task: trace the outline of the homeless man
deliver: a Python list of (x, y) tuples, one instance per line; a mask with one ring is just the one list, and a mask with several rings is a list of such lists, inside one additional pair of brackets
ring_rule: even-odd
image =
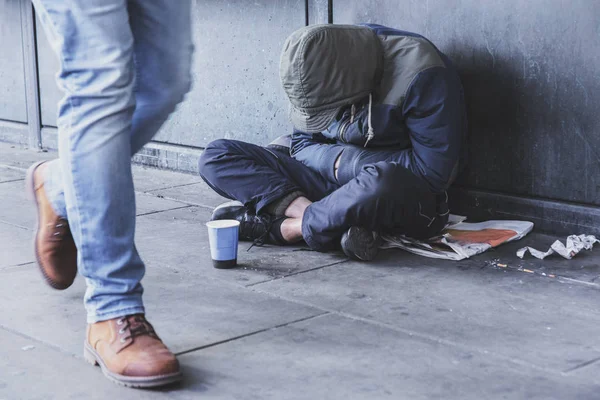
[(287, 38), (281, 58), (280, 73), (282, 84), (291, 104), (290, 117), (295, 128), (292, 135), (280, 138), (265, 148), (245, 142), (222, 139), (209, 143), (200, 160), (200, 175), (213, 189), (223, 196), (237, 201), (223, 204), (213, 211), (212, 219), (237, 219), (240, 223), (240, 240), (282, 245), (304, 240), (310, 248), (319, 251), (342, 249), (348, 257), (366, 261), (374, 258), (381, 243), (381, 234), (401, 234), (419, 239), (435, 236), (443, 229), (448, 219), (447, 190), (463, 163), (463, 144), (466, 133), (466, 121), (462, 89), (458, 74), (447, 57), (423, 36), (379, 26), (320, 25), (302, 28)]

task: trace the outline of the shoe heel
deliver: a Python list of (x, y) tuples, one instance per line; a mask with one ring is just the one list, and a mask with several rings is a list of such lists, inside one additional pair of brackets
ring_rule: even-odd
[(88, 346), (84, 344), (84, 350), (83, 354), (85, 361), (89, 363), (94, 366), (98, 366), (99, 364), (96, 359), (96, 358), (92, 352), (86, 347)]

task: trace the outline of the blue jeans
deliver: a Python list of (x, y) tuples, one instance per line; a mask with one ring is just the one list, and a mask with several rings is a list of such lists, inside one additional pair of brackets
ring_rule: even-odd
[(58, 124), (59, 140), (59, 159), (49, 163), (45, 179), (46, 191), (57, 214), (68, 219), (78, 251), (78, 267), (87, 284), (85, 299), (88, 324), (144, 311), (141, 281), (146, 269), (134, 245), (136, 207), (131, 168), (131, 156), (150, 140), (191, 87), (190, 67), (193, 50), (191, 27), (191, 0), (32, 0), (49, 40), (60, 61), (60, 71), (57, 77), (58, 86), (66, 93), (59, 106)]

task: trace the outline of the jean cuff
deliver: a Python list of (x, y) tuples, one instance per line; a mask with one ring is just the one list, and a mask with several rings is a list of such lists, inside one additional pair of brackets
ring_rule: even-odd
[[(334, 249), (335, 247), (334, 242), (328, 241), (326, 237), (314, 237), (312, 229), (309, 227), (309, 223), (307, 219), (307, 216), (310, 211), (310, 208), (314, 205), (310, 204), (307, 208), (302, 219), (302, 225), (301, 229), (303, 238), (306, 243), (312, 250), (322, 252), (326, 252)], [(323, 239), (327, 240), (324, 244)]]
[(143, 305), (122, 308), (103, 313), (97, 314), (99, 313), (90, 314), (88, 311), (87, 322), (89, 324), (91, 324), (104, 321), (121, 317), (128, 315), (137, 314), (145, 314), (145, 309)]
[(59, 159), (55, 159), (46, 163), (46, 167), (44, 177), (44, 189), (47, 197), (54, 211), (58, 216), (66, 219), (67, 217), (66, 205), (65, 201), (63, 180), (61, 167)]

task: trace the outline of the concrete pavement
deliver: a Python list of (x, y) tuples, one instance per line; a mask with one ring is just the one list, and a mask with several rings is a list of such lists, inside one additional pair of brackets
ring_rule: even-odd
[(224, 201), (195, 176), (134, 166), (138, 208), (136, 243), (147, 265), (145, 300), (149, 318), (165, 342), (179, 354), (186, 378), (181, 385), (151, 392), (122, 388), (104, 379), (99, 370), (86, 364), (81, 356), (85, 322), (82, 300), (85, 287), (81, 277), (69, 290), (57, 293), (44, 285), (35, 264), (31, 246), (33, 214), (23, 194), (24, 169), (35, 160), (56, 156), (0, 144), (0, 393), (0, 399), (103, 399), (117, 397), (132, 399), (488, 399), (600, 399), (600, 248), (569, 261), (551, 257), (545, 261), (519, 260), (514, 251), (524, 244), (547, 248), (555, 237), (535, 233), (518, 242), (463, 262), (432, 260), (397, 251), (384, 251), (375, 263), (350, 262), (341, 254), (321, 254), (298, 247), (285, 248), (240, 246), (239, 268), (219, 271), (211, 267), (205, 224), (213, 207)]

